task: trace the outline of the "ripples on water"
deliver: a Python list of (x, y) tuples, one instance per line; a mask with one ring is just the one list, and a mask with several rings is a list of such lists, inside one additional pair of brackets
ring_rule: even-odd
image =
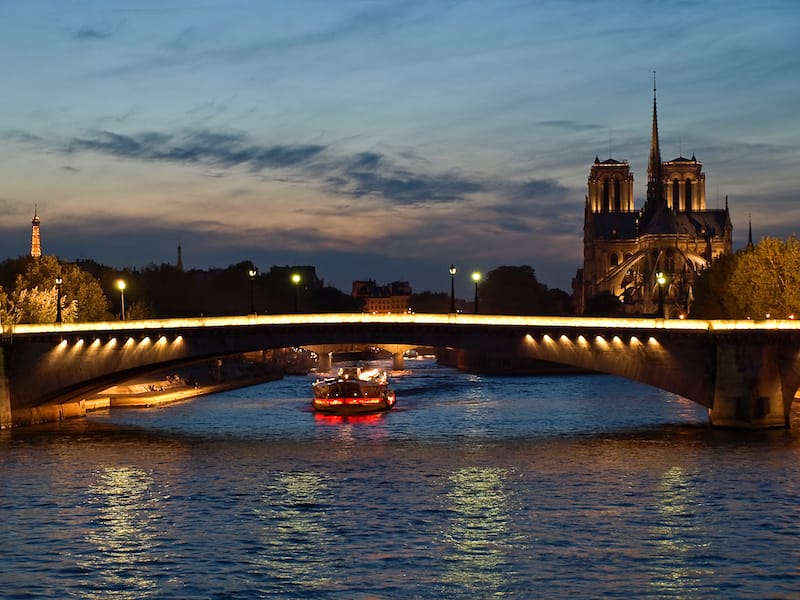
[(0, 432), (2, 555), (0, 559), (0, 590), (8, 598), (538, 598), (560, 597), (691, 598), (790, 598), (800, 593), (798, 535), (798, 431), (728, 432), (707, 428), (704, 410), (676, 396), (607, 376), (493, 378), (459, 373), (424, 361), (408, 361), (408, 370), (394, 375), (399, 407), (385, 415), (346, 419), (316, 417), (310, 410), (309, 379), (298, 377), (155, 409), (97, 413), (85, 420)]

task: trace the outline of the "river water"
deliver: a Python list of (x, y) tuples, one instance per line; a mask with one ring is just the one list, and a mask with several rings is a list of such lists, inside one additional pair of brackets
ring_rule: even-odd
[(154, 409), (115, 410), (68, 422), (0, 432), (0, 596), (7, 598), (598, 598), (787, 598), (800, 596), (800, 421), (792, 431), (740, 432), (710, 430), (704, 409), (671, 394), (604, 375), (505, 378), (469, 375), (422, 360), (407, 361), (407, 370), (393, 373), (398, 408), (380, 416), (343, 419), (318, 417), (310, 411), (310, 379), (300, 376)]

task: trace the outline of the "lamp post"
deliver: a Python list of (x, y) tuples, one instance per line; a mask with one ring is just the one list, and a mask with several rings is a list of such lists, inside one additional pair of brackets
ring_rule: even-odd
[(658, 306), (659, 318), (664, 318), (664, 286), (666, 282), (666, 278), (663, 272), (656, 272), (656, 279), (658, 286)]
[(295, 313), (299, 313), (299, 284), (301, 280), (300, 274), (296, 273), (291, 275), (291, 280), (295, 287)]
[(125, 308), (124, 291), (126, 287), (125, 281), (121, 279), (116, 281), (116, 285), (120, 292), (121, 306), (121, 320), (125, 321)]
[(254, 315), (256, 314), (255, 301), (255, 278), (257, 274), (257, 269), (251, 268), (248, 272), (250, 279), (251, 284), (250, 289), (251, 293), (250, 314)]
[(61, 287), (63, 280), (60, 275), (55, 278), (55, 282), (57, 294), (56, 317), (56, 323), (62, 323), (61, 300)]
[(451, 284), (450, 307), (450, 313), (455, 313), (455, 307), (454, 284), (454, 278), (457, 271), (456, 267), (452, 263), (449, 269), (449, 271), (451, 278)]
[(477, 314), (479, 313), (478, 285), (482, 277), (480, 272), (476, 271), (472, 273), (472, 278), (474, 282), (475, 286), (474, 295), (474, 313)]

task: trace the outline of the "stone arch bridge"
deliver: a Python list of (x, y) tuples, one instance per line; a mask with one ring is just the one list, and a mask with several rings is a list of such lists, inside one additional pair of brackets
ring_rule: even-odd
[(667, 390), (707, 407), (714, 426), (756, 428), (789, 426), (791, 405), (800, 384), (800, 321), (729, 321), (539, 317), (421, 314), (379, 315), (357, 314), (317, 314), (152, 320), (66, 324), (20, 325), (3, 328), (0, 350), (0, 428), (30, 421), (30, 411), (49, 412), (51, 420), (85, 414), (84, 398), (131, 377), (212, 358), (272, 348), (332, 344), (413, 345), (456, 348), (510, 357), (529, 357), (612, 374)]

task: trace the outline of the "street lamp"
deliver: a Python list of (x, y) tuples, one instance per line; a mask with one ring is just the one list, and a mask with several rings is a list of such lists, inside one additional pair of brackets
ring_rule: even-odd
[(125, 310), (124, 291), (126, 287), (125, 281), (121, 279), (116, 281), (116, 285), (120, 292), (121, 304), (121, 320), (125, 321)]
[(477, 314), (479, 313), (478, 285), (482, 277), (480, 272), (476, 271), (472, 273), (472, 279), (475, 285), (474, 298), (474, 313)]
[(57, 293), (56, 319), (56, 323), (62, 323), (61, 300), (61, 287), (63, 280), (60, 275), (55, 278), (55, 282)]
[(250, 314), (256, 315), (255, 302), (255, 278), (257, 274), (257, 269), (252, 268), (247, 272), (250, 278), (251, 286), (251, 297)]
[(659, 318), (664, 318), (664, 286), (666, 282), (666, 278), (663, 272), (656, 272), (656, 279), (658, 286), (658, 306)]
[(299, 284), (301, 280), (300, 274), (296, 273), (291, 275), (291, 280), (295, 286), (295, 313), (299, 313)]
[(455, 266), (451, 264), (449, 271), (451, 278), (450, 313), (455, 313), (455, 307), (454, 286), (454, 278), (457, 270)]

